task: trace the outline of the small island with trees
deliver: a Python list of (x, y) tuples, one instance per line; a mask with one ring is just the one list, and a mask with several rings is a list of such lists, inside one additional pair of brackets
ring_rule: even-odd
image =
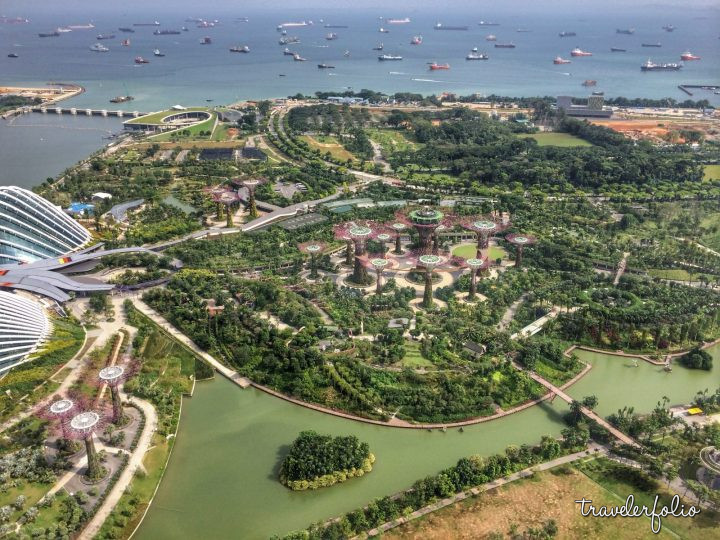
[(367, 473), (371, 472), (375, 457), (370, 451), (367, 443), (361, 442), (354, 436), (336, 436), (322, 435), (312, 431), (302, 431), (292, 444), (289, 452), (282, 463), (280, 471), (280, 483), (295, 491), (328, 487), (355, 477), (360, 477)]

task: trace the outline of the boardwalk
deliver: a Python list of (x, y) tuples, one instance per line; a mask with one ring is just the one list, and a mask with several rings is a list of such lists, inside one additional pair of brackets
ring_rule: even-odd
[[(595, 421), (604, 428), (622, 443), (639, 447), (640, 445), (631, 438), (611, 425), (605, 420), (594, 412), (586, 407), (582, 406), (581, 411), (585, 416)], [(532, 372), (527, 372), (532, 379), (546, 387), (553, 393), (568, 403), (572, 403), (574, 400), (562, 390), (538, 375)], [(521, 369), (518, 365), (514, 364), (516, 368)]]

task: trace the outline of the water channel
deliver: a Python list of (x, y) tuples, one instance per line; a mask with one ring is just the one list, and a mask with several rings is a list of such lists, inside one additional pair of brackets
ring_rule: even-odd
[[(563, 426), (559, 416), (567, 407), (559, 399), (501, 419), (459, 430), (433, 431), (397, 429), (358, 423), (334, 417), (291, 404), (253, 389), (241, 390), (220, 376), (211, 382), (198, 384), (193, 398), (185, 400), (176, 446), (158, 493), (136, 537), (140, 539), (201, 538), (227, 538), (260, 539), (302, 528), (313, 522), (341, 514), (379, 497), (407, 488), (417, 479), (451, 465), (462, 456), (500, 452), (510, 444), (537, 443), (543, 434), (558, 435)], [(675, 404), (689, 401), (697, 391), (720, 387), (720, 345), (711, 349), (716, 365), (711, 372), (688, 370), (676, 365), (671, 374), (642, 361), (636, 368), (630, 359), (580, 351), (579, 356), (593, 365), (593, 369), (567, 392), (577, 399), (592, 393), (599, 398), (598, 412), (604, 416), (625, 405), (633, 405), (637, 411), (649, 411), (664, 394)], [(277, 466), (287, 447), (299, 432), (306, 429), (335, 434), (352, 434), (369, 443), (377, 458), (374, 471), (362, 478), (352, 480), (343, 485), (312, 492), (291, 492), (277, 482)]]

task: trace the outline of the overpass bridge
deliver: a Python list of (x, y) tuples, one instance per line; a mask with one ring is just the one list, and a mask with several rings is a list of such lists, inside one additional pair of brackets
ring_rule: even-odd
[(22, 112), (34, 112), (46, 114), (51, 113), (60, 115), (64, 114), (90, 116), (101, 116), (106, 117), (110, 116), (121, 117), (130, 117), (135, 118), (149, 114), (146, 112), (117, 110), (83, 108), (73, 107), (69, 108), (65, 107), (51, 107), (39, 106), (25, 107)]

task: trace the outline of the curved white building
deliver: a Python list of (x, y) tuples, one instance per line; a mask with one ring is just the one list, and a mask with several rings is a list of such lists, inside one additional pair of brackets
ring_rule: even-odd
[(42, 259), (57, 257), (73, 251), (87, 244), (91, 238), (90, 233), (83, 227), (60, 209), (41, 197), (30, 191), (16, 186), (0, 186), (0, 264), (27, 263)]
[(52, 325), (44, 310), (40, 304), (24, 297), (0, 290), (0, 374), (26, 361), (29, 355), (35, 352), (49, 336), (52, 330)]

